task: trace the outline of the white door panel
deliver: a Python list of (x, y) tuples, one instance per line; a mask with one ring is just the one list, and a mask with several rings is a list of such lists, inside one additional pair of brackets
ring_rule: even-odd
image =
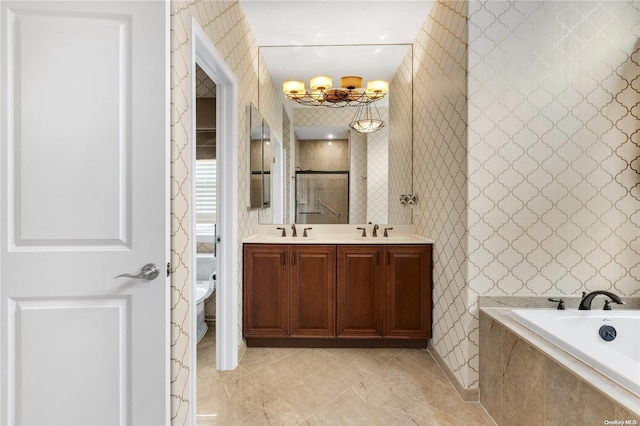
[[(0, 6), (2, 43), (1, 62), (0, 241), (0, 424), (162, 424), (168, 422), (168, 307), (169, 283), (165, 272), (168, 259), (168, 8), (166, 2), (2, 2)], [(122, 273), (137, 274), (146, 263), (156, 263), (162, 272), (152, 281), (113, 277)]]
[[(131, 307), (126, 298), (95, 299), (39, 300), (11, 300), (8, 308), (15, 312), (10, 317), (9, 327), (14, 333), (14, 349), (11, 354), (16, 371), (13, 386), (16, 390), (14, 403), (20, 403), (18, 421), (23, 424), (86, 424), (87, 419), (99, 419), (102, 424), (127, 424), (127, 378), (130, 374), (127, 361), (129, 328), (127, 310)], [(46, 406), (51, 396), (55, 394), (56, 414)], [(71, 377), (74, 386), (65, 386)]]

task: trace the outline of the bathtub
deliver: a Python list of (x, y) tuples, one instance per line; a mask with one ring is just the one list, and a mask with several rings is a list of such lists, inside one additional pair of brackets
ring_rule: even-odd
[[(587, 311), (569, 310), (517, 309), (510, 311), (510, 316), (517, 321), (589, 365), (593, 367), (636, 394), (640, 395), (640, 310)], [(607, 341), (600, 336), (599, 332), (602, 326), (612, 326), (615, 330), (615, 340)], [(605, 333), (611, 329), (604, 329), (606, 338), (611, 338), (611, 334)]]

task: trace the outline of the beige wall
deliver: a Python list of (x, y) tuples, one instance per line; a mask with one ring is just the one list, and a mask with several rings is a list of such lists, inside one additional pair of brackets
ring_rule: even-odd
[(466, 272), (466, 184), (466, 2), (436, 1), (414, 44), (414, 142), (413, 175), (414, 191), (420, 200), (414, 208), (414, 221), (418, 233), (429, 236), (435, 240), (434, 249), (433, 330), (432, 345), (465, 388), (477, 387), (477, 359), (473, 355), (475, 342), (471, 340), (471, 335), (477, 327), (469, 310), (469, 299)]
[[(469, 120), (469, 219), (473, 226), (470, 230), (469, 280), (473, 289), (481, 295), (579, 295), (581, 291), (606, 289), (625, 296), (640, 295), (640, 166), (638, 162), (640, 135), (640, 87), (638, 80), (640, 73), (640, 2), (583, 2), (549, 2), (524, 8), (508, 2), (473, 3), (470, 13)], [(524, 13), (525, 19), (498, 20), (492, 15)]]
[(381, 119), (388, 124), (387, 126), (375, 132), (366, 134), (367, 158), (367, 177), (366, 181), (367, 187), (367, 200), (366, 223), (383, 224), (389, 223), (388, 219), (389, 215), (389, 204), (399, 204), (398, 199), (392, 200), (389, 199), (389, 157), (390, 153), (389, 146), (389, 129), (388, 107), (377, 107)]
[(404, 59), (390, 84), (389, 106), (388, 110), (389, 122), (388, 134), (389, 154), (388, 168), (389, 180), (388, 192), (389, 206), (389, 212), (388, 223), (394, 224), (408, 224), (413, 223), (413, 211), (412, 206), (400, 204), (399, 199), (402, 194), (406, 195), (412, 193), (413, 172), (407, 174), (407, 170), (412, 170), (412, 142), (413, 130), (411, 125), (407, 125), (403, 123), (412, 123), (413, 57), (413, 49), (410, 49)]
[[(478, 296), (579, 295), (582, 290), (608, 289), (625, 296), (640, 296), (640, 248), (638, 234), (640, 205), (638, 143), (640, 89), (638, 85), (640, 48), (640, 7), (637, 2), (561, 2), (470, 1), (466, 13), (464, 3), (438, 1), (414, 45), (415, 76), (414, 81), (414, 184), (420, 200), (413, 216), (419, 232), (436, 238), (434, 262), (434, 346), (465, 389), (478, 388)], [(468, 37), (464, 26), (468, 12)]]

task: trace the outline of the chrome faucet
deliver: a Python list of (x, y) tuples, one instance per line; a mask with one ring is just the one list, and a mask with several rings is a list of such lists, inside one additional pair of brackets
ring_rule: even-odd
[(291, 228), (292, 230), (292, 237), (297, 237), (297, 232), (295, 224), (292, 224)]
[(601, 290), (597, 290), (585, 295), (583, 291), (583, 296), (578, 309), (581, 310), (591, 310), (591, 304), (594, 297), (600, 294), (608, 296), (612, 301), (618, 304), (624, 304), (620, 297), (610, 292)]
[(379, 225), (377, 224), (375, 224), (373, 228), (373, 232), (372, 237), (377, 237), (377, 230), (379, 229)]

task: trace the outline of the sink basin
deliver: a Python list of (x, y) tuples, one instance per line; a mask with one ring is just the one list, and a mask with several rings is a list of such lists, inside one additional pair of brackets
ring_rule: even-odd
[(403, 241), (416, 240), (416, 238), (411, 236), (401, 236), (379, 237), (381, 236), (375, 237), (368, 236), (366, 237), (356, 237), (352, 239), (363, 241), (369, 241), (377, 243), (382, 244), (395, 241)]
[(296, 243), (303, 243), (306, 241), (312, 241), (318, 239), (312, 236), (308, 237), (297, 236), (297, 237), (288, 236), (284, 237), (272, 235), (264, 235), (256, 238), (262, 241), (268, 241), (271, 243), (279, 243), (283, 244)]

